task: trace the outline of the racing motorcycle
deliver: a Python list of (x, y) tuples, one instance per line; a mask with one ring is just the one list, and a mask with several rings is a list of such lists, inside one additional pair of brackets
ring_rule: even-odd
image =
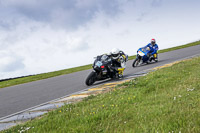
[(103, 80), (110, 78), (113, 79), (117, 77), (118, 78), (120, 78), (120, 75), (123, 75), (123, 72), (124, 68), (122, 68), (118, 69), (112, 66), (112, 61), (110, 57), (104, 54), (105, 55), (102, 55), (95, 57), (95, 60), (92, 67), (93, 67), (93, 71), (89, 74), (85, 81), (86, 85), (90, 86), (91, 85), (96, 81)]
[(147, 64), (153, 60), (156, 62), (159, 61), (154, 59), (157, 57), (157, 53), (152, 56), (150, 56), (150, 47), (145, 47), (147, 46), (143, 47), (138, 49), (136, 59), (133, 61), (132, 66), (133, 67), (135, 67), (145, 63)]

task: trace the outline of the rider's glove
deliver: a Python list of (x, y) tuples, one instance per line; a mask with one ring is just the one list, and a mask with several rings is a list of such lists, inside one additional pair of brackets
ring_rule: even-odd
[(128, 60), (128, 55), (126, 55), (126, 63)]
[(120, 62), (124, 62), (124, 58), (122, 56), (118, 59), (120, 59)]
[(152, 55), (149, 53), (147, 53), (147, 56), (150, 57)]

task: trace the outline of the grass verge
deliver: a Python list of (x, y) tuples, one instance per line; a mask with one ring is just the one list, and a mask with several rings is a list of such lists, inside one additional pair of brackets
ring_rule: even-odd
[[(0, 88), (2, 88), (16, 85), (30, 82), (40, 80), (49, 78), (61, 75), (72, 73), (80, 71), (87, 70), (92, 68), (91, 65), (91, 64), (83, 66), (67, 69), (46, 73), (36, 75), (32, 76), (25, 77), (14, 79), (3, 81), (0, 82)], [(175, 47), (162, 50), (159, 51), (159, 53), (167, 52), (170, 51), (179, 49), (188, 47), (198, 45), (200, 44), (200, 41), (195, 42), (191, 43), (188, 44)], [(129, 59), (130, 60), (135, 58), (137, 56), (130, 56)]]
[(150, 73), (146, 76), (138, 78), (132, 81), (119, 85), (110, 92), (96, 96), (91, 96), (83, 101), (76, 104), (69, 104), (49, 113), (41, 118), (33, 120), (21, 125), (19, 125), (3, 132), (5, 133), (18, 132), (27, 129), (29, 129), (25, 131), (32, 132), (66, 132), (75, 133), (79, 132), (83, 133), (85, 132), (89, 133), (98, 132), (120, 132), (141, 133), (145, 132), (172, 133), (190, 133), (188, 132), (196, 133), (200, 133), (200, 73), (200, 57), (181, 62), (170, 67), (161, 69)]

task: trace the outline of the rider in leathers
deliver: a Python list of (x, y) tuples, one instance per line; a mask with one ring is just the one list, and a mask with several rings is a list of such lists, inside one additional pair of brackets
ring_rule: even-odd
[(150, 43), (146, 45), (148, 46), (145, 46), (150, 48), (150, 54), (148, 55), (151, 60), (152, 57), (155, 61), (159, 61), (158, 60), (157, 56), (158, 58), (157, 53), (158, 49), (159, 49), (157, 44), (156, 43), (155, 39), (152, 39)]
[(123, 72), (126, 67), (126, 63), (128, 60), (128, 55), (127, 55), (122, 51), (116, 48), (115, 48), (111, 50), (110, 55), (112, 62), (112, 67), (115, 72), (116, 73), (115, 78), (122, 78), (123, 76)]

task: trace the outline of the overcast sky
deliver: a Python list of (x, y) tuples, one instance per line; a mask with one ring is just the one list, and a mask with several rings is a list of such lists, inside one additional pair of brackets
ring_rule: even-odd
[(93, 63), (93, 57), (99, 54), (108, 53), (112, 48), (116, 47), (122, 50), (129, 55), (135, 54), (138, 48), (147, 44), (152, 38), (156, 39), (160, 49), (176, 46), (195, 41), (200, 40), (200, 0), (0, 0), (0, 79), (8, 78), (33, 74), (43, 73)]

